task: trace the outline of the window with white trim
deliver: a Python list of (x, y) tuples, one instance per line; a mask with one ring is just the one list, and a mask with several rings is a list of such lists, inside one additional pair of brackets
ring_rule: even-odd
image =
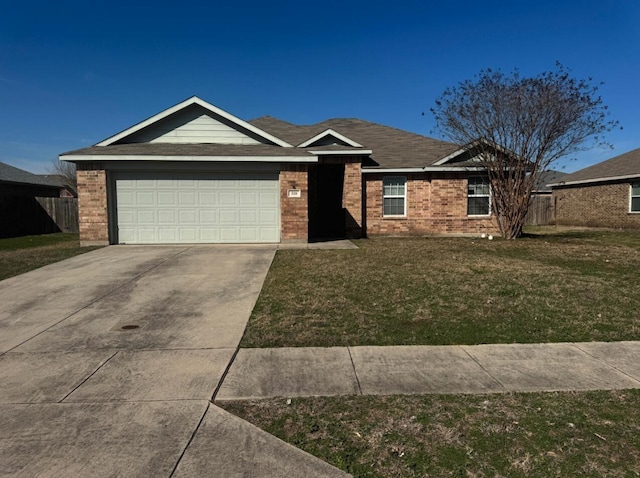
[(491, 206), (490, 201), (490, 184), (487, 177), (479, 176), (472, 176), (468, 178), (468, 191), (467, 210), (469, 216), (479, 216), (490, 215), (490, 210)]
[(383, 177), (383, 216), (387, 217), (392, 216), (406, 216), (406, 177), (400, 176)]
[(630, 212), (640, 212), (640, 182), (635, 183), (631, 183), (630, 202)]

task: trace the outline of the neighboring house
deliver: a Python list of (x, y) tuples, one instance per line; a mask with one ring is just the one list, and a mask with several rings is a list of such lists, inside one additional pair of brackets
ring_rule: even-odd
[(358, 119), (335, 119), (308, 126), (298, 126), (268, 116), (246, 122), (196, 97), (192, 97), (93, 146), (61, 154), (60, 159), (75, 162), (77, 169), (81, 240), (83, 244), (134, 243), (302, 242), (340, 237), (360, 237), (364, 235), (445, 234), (474, 234), (498, 230), (491, 212), (489, 184), (483, 170), (469, 152), (453, 144)]
[(550, 185), (561, 181), (569, 174), (565, 173), (559, 171), (551, 170), (541, 172), (536, 179), (532, 192), (532, 196), (548, 195), (552, 195), (552, 189)]
[(640, 229), (640, 148), (565, 176), (551, 185), (556, 205), (556, 224), (561, 225)]
[(47, 175), (38, 175), (51, 183), (58, 185), (59, 189), (59, 197), (72, 198), (77, 197), (77, 192), (73, 186), (69, 184), (70, 182), (65, 176), (58, 174), (51, 174)]
[(49, 179), (0, 162), (0, 237), (5, 238), (47, 232), (55, 226), (47, 213), (37, 202), (36, 197), (60, 197), (60, 185)]

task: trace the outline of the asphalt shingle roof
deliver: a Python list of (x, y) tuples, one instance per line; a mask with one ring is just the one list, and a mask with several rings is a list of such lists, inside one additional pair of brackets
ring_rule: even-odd
[[(247, 145), (173, 143), (121, 143), (104, 146), (93, 146), (67, 152), (60, 156), (123, 156), (147, 155), (152, 156), (261, 156), (267, 157), (280, 156), (290, 157), (311, 156), (310, 151), (321, 150), (327, 151), (338, 150), (347, 150), (356, 152), (360, 150), (371, 150), (368, 160), (363, 163), (364, 167), (397, 168), (420, 168), (432, 165), (443, 158), (460, 149), (458, 145), (387, 126), (354, 118), (332, 119), (312, 125), (295, 125), (266, 115), (248, 122), (260, 129), (295, 146), (329, 129), (333, 130), (362, 145), (361, 148), (343, 145), (314, 146), (302, 148), (291, 148), (265, 144)], [(454, 165), (465, 167), (464, 162)]]
[(536, 179), (534, 186), (534, 191), (543, 192), (551, 192), (551, 187), (547, 186), (550, 184), (562, 181), (569, 174), (558, 171), (552, 170), (541, 172)]
[(49, 186), (57, 186), (56, 183), (48, 178), (33, 174), (24, 170), (11, 166), (5, 163), (0, 162), (0, 181), (6, 182), (27, 184)]
[(610, 159), (580, 170), (561, 178), (561, 183), (568, 183), (591, 182), (601, 180), (605, 181), (608, 179), (619, 177), (631, 177), (635, 176), (640, 177), (640, 148), (638, 148)]
[[(432, 165), (439, 160), (459, 149), (458, 145), (379, 124), (357, 119), (332, 119), (312, 125), (296, 125), (268, 116), (248, 121), (253, 125), (292, 144), (296, 145), (330, 128), (360, 144), (364, 147), (373, 151), (371, 155), (377, 166), (388, 168), (423, 167)], [(320, 147), (310, 149), (320, 149)]]

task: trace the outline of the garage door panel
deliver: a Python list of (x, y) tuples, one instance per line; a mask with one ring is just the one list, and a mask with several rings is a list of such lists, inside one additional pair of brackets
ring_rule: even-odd
[(119, 229), (119, 239), (121, 243), (131, 243), (136, 242), (137, 239), (136, 232), (133, 228), (121, 227)]
[(242, 224), (257, 224), (258, 222), (258, 215), (256, 210), (250, 210), (243, 210), (239, 211), (239, 223)]
[(119, 222), (121, 227), (126, 226), (131, 226), (135, 225), (136, 221), (135, 220), (135, 211), (127, 210), (121, 210), (119, 216)]
[(218, 224), (218, 210), (199, 210), (199, 224)]
[(116, 199), (119, 243), (168, 243), (279, 242), (279, 188), (277, 173), (127, 173), (126, 173), (116, 178)]
[(171, 190), (175, 189), (176, 185), (176, 181), (172, 179), (160, 179), (156, 181), (157, 190), (158, 189), (171, 189)]
[(173, 206), (177, 205), (177, 194), (173, 191), (163, 191), (159, 190), (157, 193), (157, 204), (161, 206), (165, 205), (168, 206)]
[(254, 191), (248, 192), (250, 191), (240, 191), (238, 195), (238, 204), (241, 206), (255, 206), (258, 202), (258, 193)]
[(181, 206), (192, 206), (197, 204), (196, 195), (195, 191), (186, 191), (180, 190), (178, 193), (178, 204)]
[(174, 225), (177, 221), (177, 211), (173, 210), (158, 210), (158, 225)]
[(237, 232), (237, 227), (221, 227), (219, 231), (220, 231), (220, 240), (223, 242), (239, 242), (239, 238)]
[(155, 225), (157, 222), (156, 215), (154, 210), (139, 210), (137, 214), (136, 222), (140, 225)]
[(235, 206), (238, 202), (238, 193), (234, 191), (221, 191), (219, 194), (220, 205), (225, 206)]
[(178, 213), (178, 218), (179, 216), (178, 223), (181, 224), (194, 224), (198, 221), (196, 221), (197, 212), (194, 208), (194, 210), (179, 210)]
[(205, 206), (207, 205), (212, 206), (217, 204), (216, 193), (213, 191), (198, 191), (198, 200), (199, 204)]
[(258, 230), (259, 234), (258, 239), (259, 237), (259, 242), (277, 242), (279, 239), (279, 232), (278, 228), (274, 227), (259, 227)]
[(219, 230), (217, 228), (205, 227), (200, 227), (200, 241), (203, 242), (213, 243), (220, 242)]
[(263, 206), (270, 206), (277, 207), (279, 203), (279, 196), (278, 192), (259, 191), (259, 203)]
[(158, 242), (158, 236), (156, 233), (156, 228), (137, 227), (135, 230), (137, 233), (137, 238), (140, 242), (153, 243)]
[(154, 192), (150, 191), (136, 191), (135, 196), (135, 203), (139, 206), (155, 206), (156, 202), (156, 196)]
[(257, 222), (260, 224), (274, 224), (278, 220), (276, 211), (266, 210), (260, 210), (259, 209), (258, 214), (259, 217)]
[(224, 209), (219, 211), (219, 219), (220, 224), (237, 224), (238, 220), (238, 211), (234, 209), (233, 210), (229, 209)]
[(195, 227), (181, 227), (178, 231), (180, 242), (192, 242), (190, 243), (197, 242), (198, 237), (197, 230)]
[(257, 228), (252, 228), (254, 227), (248, 228), (240, 227), (239, 232), (240, 240), (243, 242), (258, 242), (259, 234)]

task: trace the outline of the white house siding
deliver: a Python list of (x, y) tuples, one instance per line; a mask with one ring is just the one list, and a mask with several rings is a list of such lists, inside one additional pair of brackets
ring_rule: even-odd
[(126, 143), (202, 143), (225, 144), (261, 144), (258, 140), (247, 132), (238, 131), (237, 126), (228, 125), (223, 118), (217, 118), (211, 113), (197, 106), (187, 108), (164, 119), (155, 124), (140, 131), (126, 138)]

